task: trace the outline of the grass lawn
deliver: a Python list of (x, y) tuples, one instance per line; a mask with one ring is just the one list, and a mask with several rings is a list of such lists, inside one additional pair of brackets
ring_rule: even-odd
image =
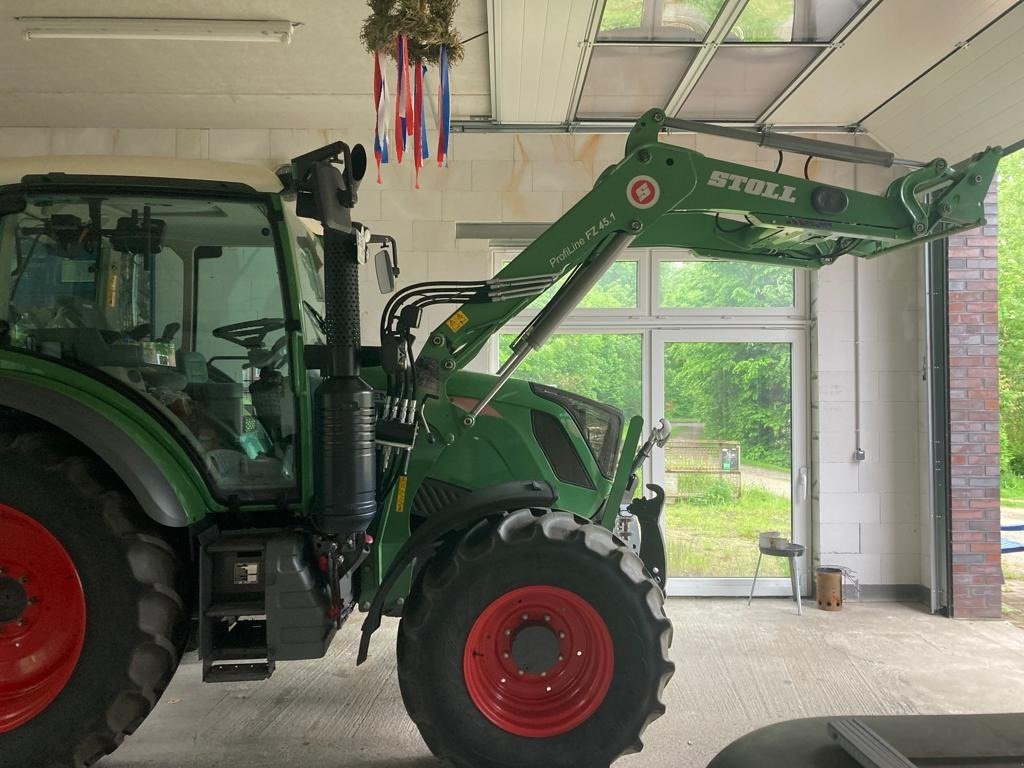
[[(758, 559), (758, 534), (763, 531), (779, 531), (789, 536), (791, 513), (789, 499), (758, 487), (746, 488), (740, 498), (732, 499), (728, 487), (724, 490), (713, 488), (713, 482), (707, 492), (667, 505), (666, 514), (668, 569), (670, 576), (752, 576)], [(788, 576), (787, 564), (783, 558), (763, 558), (761, 573), (766, 576)]]
[(1000, 500), (1001, 506), (1008, 507), (1015, 507), (1024, 508), (1024, 477), (1012, 473), (1004, 471), (1000, 479)]

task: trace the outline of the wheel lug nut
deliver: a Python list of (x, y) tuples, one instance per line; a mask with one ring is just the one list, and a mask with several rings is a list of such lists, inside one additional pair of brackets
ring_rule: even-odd
[(564, 661), (564, 656), (560, 654), (558, 656), (558, 661)]
[(516, 671), (519, 676), (523, 676), (525, 674), (524, 670), (520, 669)]
[(506, 629), (504, 632), (505, 636), (510, 636), (511, 634), (511, 629)]
[(564, 631), (560, 631), (558, 634), (559, 639), (565, 639), (566, 636)]
[(540, 673), (542, 677), (546, 677), (548, 672), (544, 671)]
[(23, 576), (19, 578), (19, 582), (22, 584), (26, 584), (29, 580), (28, 576)]
[(520, 616), (523, 621), (527, 621), (529, 618), (528, 614), (524, 613)]
[(21, 618), (17, 621), (18, 625), (23, 627), (27, 625), (27, 621), (23, 618)]
[(551, 618), (550, 615), (546, 614), (543, 616), (545, 622), (550, 622)]
[(510, 658), (510, 654), (507, 652), (503, 652), (502, 656), (506, 659)]

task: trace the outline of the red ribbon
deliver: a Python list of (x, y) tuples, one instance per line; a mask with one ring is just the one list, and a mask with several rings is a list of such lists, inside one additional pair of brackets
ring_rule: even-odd
[(413, 124), (412, 128), (414, 136), (414, 156), (415, 178), (415, 187), (419, 189), (418, 176), (423, 164), (423, 155), (424, 145), (422, 141), (422, 133), (424, 128), (423, 119), (423, 65), (418, 60), (415, 64), (415, 98)]
[(402, 162), (406, 144), (407, 127), (409, 122), (409, 110), (407, 106), (410, 97), (408, 77), (407, 40), (405, 36), (401, 35), (397, 38), (396, 47), (396, 63), (397, 73), (395, 97), (395, 150), (397, 162)]

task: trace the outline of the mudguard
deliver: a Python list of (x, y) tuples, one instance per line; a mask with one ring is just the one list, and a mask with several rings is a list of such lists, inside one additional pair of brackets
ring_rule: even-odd
[(20, 381), (16, 383), (0, 378), (0, 405), (20, 411), (50, 424), (73, 437), (94, 453), (120, 477), (148, 516), (158, 524), (173, 527), (185, 527), (191, 522), (182, 503), (170, 482), (159, 466), (138, 444), (132, 437), (102, 415), (74, 398), (49, 388)]
[(371, 636), (380, 626), (388, 595), (401, 575), (414, 559), (430, 556), (444, 537), (450, 533), (464, 529), (489, 516), (520, 509), (552, 507), (559, 494), (549, 483), (542, 481), (516, 482), (502, 484), (478, 490), (463, 497), (444, 513), (433, 516), (423, 523), (405, 543), (395, 557), (372, 602), (363, 625), (357, 665), (366, 661)]

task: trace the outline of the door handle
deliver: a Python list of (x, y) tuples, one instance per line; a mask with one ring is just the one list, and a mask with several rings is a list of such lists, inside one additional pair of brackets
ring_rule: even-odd
[(808, 468), (805, 466), (799, 468), (797, 478), (797, 496), (799, 501), (806, 501), (808, 489)]

